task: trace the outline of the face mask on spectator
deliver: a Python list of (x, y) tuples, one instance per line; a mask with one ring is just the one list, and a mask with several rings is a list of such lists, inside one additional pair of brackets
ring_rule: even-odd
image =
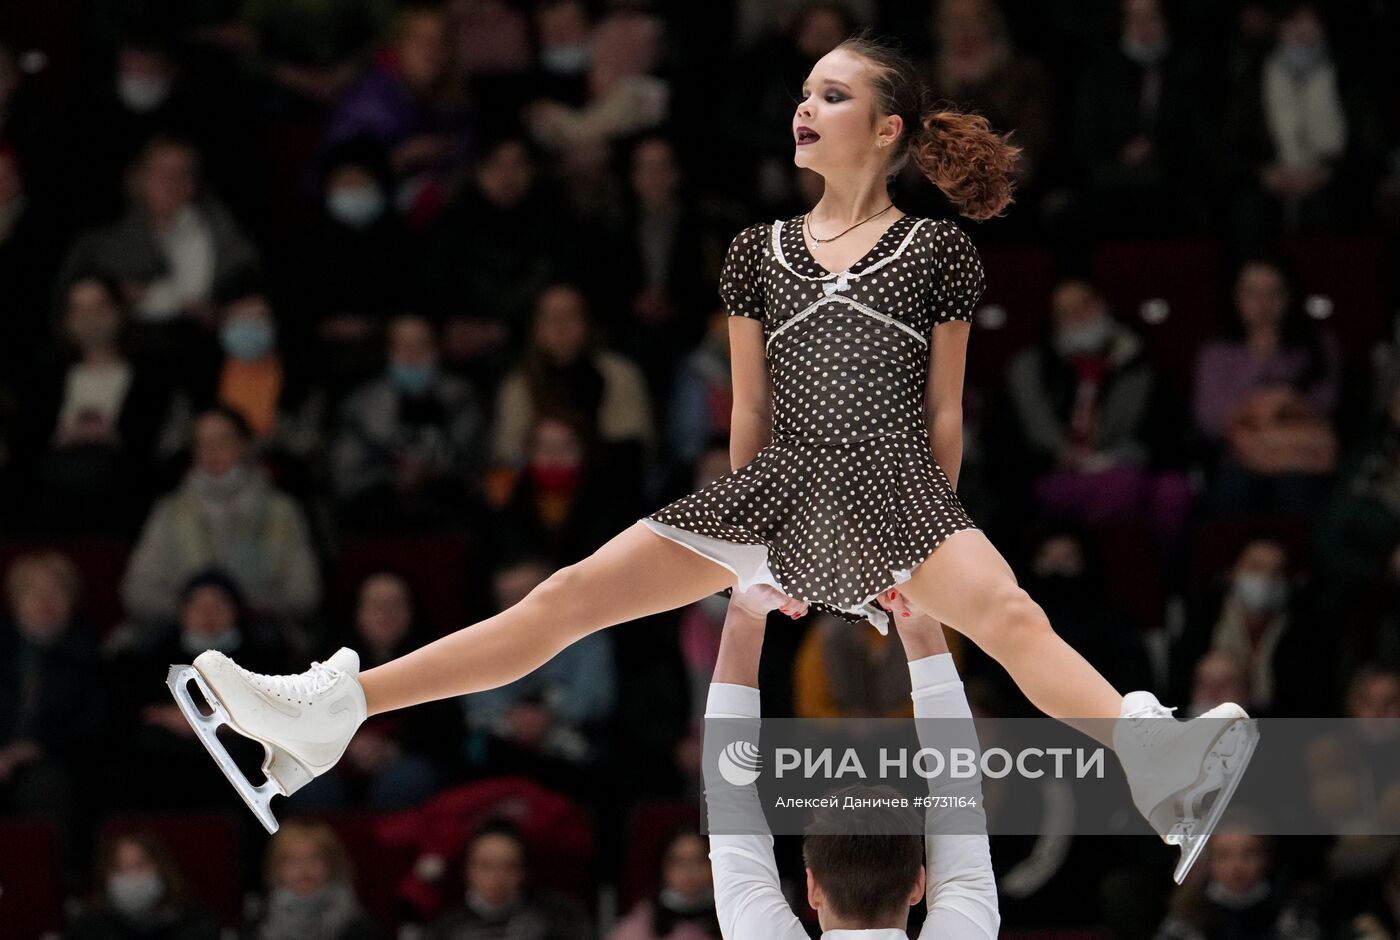
[(107, 346), (114, 342), (120, 329), (120, 323), (114, 318), (102, 318), (104, 319), (85, 320), (70, 327), (70, 335), (75, 345), (82, 349)]
[(107, 895), (110, 902), (121, 913), (133, 919), (143, 918), (151, 913), (164, 895), (164, 886), (161, 878), (156, 873), (136, 872), (125, 872), (111, 874), (107, 880)]
[(1163, 60), (1169, 50), (1169, 43), (1165, 38), (1152, 42), (1147, 42), (1125, 37), (1122, 42), (1121, 49), (1124, 55), (1135, 63), (1143, 67), (1155, 66)]
[(1099, 316), (1094, 320), (1071, 327), (1056, 329), (1054, 339), (1055, 347), (1062, 353), (1069, 355), (1095, 352), (1102, 348), (1110, 333), (1110, 325), (1108, 316)]
[(243, 486), (249, 476), (248, 468), (242, 464), (236, 464), (219, 476), (214, 476), (199, 468), (193, 469), (190, 473), (190, 483), (199, 495), (208, 499), (223, 500), (237, 493)]
[(117, 89), (119, 98), (126, 107), (139, 114), (149, 113), (163, 104), (170, 92), (170, 83), (165, 80), (144, 75), (129, 74), (119, 76)]
[(1270, 893), (1269, 885), (1265, 882), (1258, 882), (1252, 887), (1240, 893), (1232, 892), (1216, 881), (1212, 881), (1207, 884), (1205, 892), (1207, 898), (1219, 905), (1228, 909), (1239, 911), (1253, 906), (1266, 898)]
[(436, 368), (431, 364), (414, 364), (392, 363), (389, 368), (389, 373), (391, 381), (400, 392), (410, 395), (421, 395), (429, 389), (436, 375)]
[(216, 634), (193, 634), (184, 632), (180, 633), (180, 644), (186, 654), (196, 656), (208, 650), (214, 650), (225, 653), (232, 653), (240, 646), (243, 638), (237, 627), (230, 627)]
[(516, 897), (499, 904), (494, 904), (488, 901), (475, 891), (468, 889), (466, 896), (466, 904), (477, 915), (489, 921), (502, 920), (515, 910), (519, 904)]
[(1291, 42), (1281, 45), (1279, 52), (1280, 60), (1285, 67), (1292, 72), (1301, 74), (1310, 71), (1321, 63), (1325, 57), (1325, 48), (1322, 44), (1315, 42)]
[(1246, 609), (1252, 613), (1271, 613), (1281, 608), (1285, 604), (1287, 593), (1286, 585), (1278, 580), (1255, 573), (1245, 572), (1236, 576), (1234, 580), (1234, 592)]
[(273, 351), (275, 340), (275, 330), (271, 323), (264, 319), (231, 318), (222, 325), (220, 331), (221, 346), (228, 355), (241, 361), (254, 361), (264, 358)]
[(579, 75), (587, 69), (591, 58), (589, 45), (585, 42), (577, 42), (550, 47), (541, 51), (541, 64), (546, 71), (559, 75)]
[(353, 228), (364, 228), (379, 219), (385, 211), (386, 201), (382, 192), (376, 188), (364, 187), (334, 189), (328, 194), (326, 207), (329, 215), (338, 222)]
[(661, 890), (658, 900), (663, 907), (672, 912), (683, 916), (687, 916), (704, 913), (714, 909), (715, 905), (713, 894), (707, 892), (695, 897), (690, 897), (669, 886)]

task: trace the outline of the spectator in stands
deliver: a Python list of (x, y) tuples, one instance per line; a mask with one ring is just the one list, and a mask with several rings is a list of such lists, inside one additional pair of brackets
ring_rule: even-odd
[(828, 614), (819, 614), (808, 629), (794, 664), (794, 708), (796, 716), (802, 718), (873, 717), (912, 717), (913, 713), (908, 684), (908, 669), (903, 647), (897, 637), (883, 636), (871, 630), (852, 631), (846, 628), (851, 625)]
[(1213, 649), (1198, 659), (1193, 671), (1189, 706), (1185, 710), (1184, 720), (1197, 716), (1222, 703), (1231, 702), (1243, 704), (1252, 715), (1259, 711), (1250, 696), (1249, 677), (1245, 663), (1233, 652), (1223, 649)]
[(1267, 937), (1273, 940), (1319, 940), (1323, 935), (1315, 912), (1275, 879), (1273, 869), (1273, 842), (1265, 835), (1227, 829), (1214, 833), (1207, 848), (1206, 877), (1178, 888), (1168, 915), (1156, 935), (1156, 940), (1222, 940), (1239, 937)]
[(1400, 852), (1393, 852), (1381, 876), (1376, 898), (1366, 910), (1352, 918), (1349, 924), (1341, 928), (1336, 935), (1343, 940), (1393, 940), (1400, 932)]
[(1302, 714), (1309, 700), (1316, 702), (1318, 692), (1328, 688), (1333, 680), (1329, 667), (1336, 654), (1328, 648), (1331, 638), (1325, 641), (1306, 628), (1314, 602), (1310, 594), (1295, 584), (1292, 562), (1283, 544), (1271, 538), (1258, 537), (1244, 545), (1229, 572), (1227, 583), (1219, 597), (1206, 608), (1209, 627), (1203, 630), (1193, 623), (1178, 640), (1172, 656), (1183, 677), (1207, 650), (1225, 652), (1237, 658), (1246, 671), (1249, 701), (1262, 713)]
[(644, 137), (631, 150), (628, 179), (630, 196), (619, 234), (620, 269), (615, 273), (613, 292), (619, 313), (606, 325), (618, 348), (633, 358), (644, 369), (654, 401), (666, 401), (678, 361), (700, 337), (711, 290), (704, 268), (705, 244), (701, 220), (686, 195), (677, 146), (671, 138), (655, 134)]
[[(444, 769), (455, 762), (463, 731), (460, 708), (448, 700), (427, 704), (411, 721), (403, 721), (390, 714), (372, 717), (356, 734), (341, 764), (296, 795), (302, 806), (364, 805), (376, 809), (399, 809), (419, 804), (433, 794), (444, 777)], [(409, 583), (399, 574), (383, 571), (365, 577), (356, 593), (353, 628), (343, 642), (358, 651), (362, 669), (379, 665), (422, 645), (426, 639)]]
[(1036, 183), (1037, 173), (1048, 156), (1053, 134), (1054, 114), (1053, 87), (1048, 73), (1037, 60), (1018, 54), (1013, 44), (1006, 19), (995, 0), (937, 0), (930, 20), (935, 46), (935, 56), (928, 73), (933, 93), (986, 116), (997, 130), (1015, 132), (1015, 142), (1022, 149), (1017, 170), (1022, 195)]
[(130, 177), (131, 205), (121, 220), (83, 235), (75, 244), (59, 276), (62, 287), (84, 274), (97, 274), (119, 283), (131, 308), (140, 350), (151, 350), (191, 389), (208, 375), (217, 352), (213, 336), (215, 295), (233, 280), (244, 277), (258, 265), (259, 254), (229, 210), (209, 194), (200, 191), (199, 156), (192, 145), (175, 137), (157, 136), (144, 146), (135, 160)]
[(545, 412), (536, 415), (526, 440), (525, 465), (518, 470), (507, 468), (493, 472), (489, 486), (491, 505), (496, 508), (491, 537), (498, 556), (531, 552), (544, 554), (560, 565), (573, 563), (597, 548), (620, 529), (637, 508), (640, 482), (633, 466), (612, 463), (595, 442), (590, 431), (573, 411), (560, 414)]
[(272, 486), (251, 460), (253, 435), (246, 421), (236, 412), (220, 405), (205, 412), (194, 422), (192, 466), (178, 490), (158, 502), (147, 521), (133, 553), (121, 588), (128, 613), (138, 621), (148, 623), (170, 618), (176, 610), (178, 591), (193, 573), (212, 567), (222, 568), (236, 582), (258, 615), (286, 623), (307, 617), (317, 608), (321, 593), (319, 570), (306, 520), (294, 500)]
[(720, 940), (721, 934), (716, 914), (712, 875), (708, 855), (708, 840), (690, 824), (677, 829), (665, 840), (657, 868), (660, 877), (657, 895), (640, 901), (620, 920), (609, 935), (609, 940)]
[(423, 4), (406, 7), (396, 15), (389, 45), (366, 74), (348, 90), (334, 108), (325, 139), (326, 147), (358, 138), (370, 138), (388, 151), (394, 176), (401, 183), (396, 198), (429, 215), (442, 198), (436, 188), (447, 173), (461, 166), (467, 160), (470, 119), (462, 84), (450, 58), (451, 20), (441, 7)]
[(1275, 45), (1269, 54), (1241, 76), (1231, 102), (1232, 145), (1225, 151), (1235, 158), (1233, 228), (1236, 241), (1247, 248), (1259, 246), (1278, 233), (1310, 228), (1333, 228), (1341, 221), (1340, 176), (1357, 131), (1355, 118), (1348, 115), (1350, 100), (1318, 3), (1290, 2), (1278, 26)]
[(214, 400), (241, 415), (253, 433), (255, 448), (261, 460), (269, 465), (286, 487), (302, 492), (309, 484), (310, 462), (317, 457), (323, 446), (326, 405), (326, 395), (312, 384), (300, 357), (290, 355), (267, 294), (251, 283), (229, 291), (219, 310), (219, 336), (223, 362), (214, 376)]
[(676, 471), (686, 478), (696, 470), (696, 464), (715, 440), (728, 440), (733, 402), (730, 367), (727, 314), (721, 309), (710, 313), (704, 338), (681, 360), (671, 393), (667, 426), (670, 462), (676, 464)]
[(326, 823), (291, 820), (284, 823), (268, 844), (264, 867), (266, 891), (262, 912), (251, 934), (262, 940), (305, 940), (309, 937), (324, 937), (333, 940), (371, 940), (380, 936), (379, 931), (356, 897), (350, 860), (343, 844)]
[(1165, 401), (1160, 382), (1141, 335), (1113, 317), (1103, 296), (1089, 282), (1073, 277), (1058, 284), (1051, 297), (1051, 327), (1043, 341), (1018, 353), (1007, 369), (1007, 386), (1023, 448), (1034, 454), (1034, 494), (1039, 507), (1048, 514), (1090, 521), (1149, 518), (1163, 539), (1174, 545), (1184, 528), (1190, 501), (1189, 483), (1182, 471), (1161, 467), (1164, 458), (1181, 439)]
[[(611, 715), (616, 695), (612, 638), (600, 631), (580, 638), (540, 668), (514, 682), (461, 699), (460, 704), (476, 744), (468, 744), (466, 750), (479, 753), (481, 769), (493, 773), (525, 773), (559, 791), (582, 796), (594, 792), (593, 772), (607, 751), (601, 732)], [(526, 558), (497, 569), (491, 583), (497, 610), (503, 610), (518, 602), (553, 573), (553, 566), (543, 559)]]
[(248, 0), (240, 5), (241, 20), (230, 38), (232, 46), (245, 52), (244, 61), (250, 69), (309, 105), (322, 107), (333, 103), (353, 83), (363, 57), (368, 54), (389, 20), (392, 5), (384, 0), (342, 0), (330, 5), (310, 0)]
[(359, 388), (344, 403), (331, 456), (331, 479), (347, 520), (359, 526), (378, 528), (435, 528), (460, 526), (477, 490), (483, 428), (479, 407), (470, 385), (440, 368), (438, 337), (432, 325), (420, 316), (407, 315), (396, 318), (388, 328), (386, 373)]
[(392, 178), (387, 153), (379, 143), (362, 138), (334, 146), (324, 159), (322, 200), (316, 226), (309, 234), (304, 266), (298, 276), (294, 304), (312, 322), (325, 358), (318, 373), (337, 395), (369, 378), (382, 364), (382, 334), (388, 320), (406, 295), (405, 273), (414, 254), (414, 237), (394, 208)]
[(0, 623), (0, 813), (42, 818), (59, 826), (70, 865), (78, 861), (71, 844), (77, 781), (92, 770), (89, 760), (100, 734), (104, 691), (98, 680), (96, 650), (88, 630), (76, 619), (76, 604), (81, 585), (75, 564), (59, 552), (43, 552), (19, 556), (10, 566), (5, 576), (6, 609)]
[(517, 827), (506, 819), (485, 822), (473, 835), (466, 848), (462, 870), (466, 899), (427, 927), (424, 940), (486, 940), (497, 937), (529, 937), (533, 940), (588, 940), (594, 931), (574, 902), (549, 892), (529, 887), (530, 868), (527, 847)]
[[(533, 53), (529, 18), (506, 0), (460, 0), (449, 7), (455, 18), (456, 61), (472, 79), (474, 87), (484, 80), (489, 92), (505, 94), (531, 69)], [(484, 94), (489, 98), (495, 94)]]
[(651, 404), (643, 374), (634, 362), (598, 343), (585, 296), (577, 286), (559, 283), (544, 290), (537, 299), (529, 346), (519, 364), (505, 376), (498, 393), (492, 437), (492, 461), (498, 466), (519, 468), (526, 462), (526, 436), (537, 415), (544, 413), (574, 412), (595, 431), (599, 443), (608, 451), (607, 458), (617, 470), (638, 478), (655, 442)]
[(169, 395), (164, 383), (127, 355), (124, 338), (125, 316), (115, 285), (96, 277), (83, 277), (68, 286), (63, 321), (63, 348), (60, 355), (42, 365), (26, 384), (19, 454), (29, 465), (32, 474), (25, 514), (50, 532), (75, 531), (125, 533), (138, 525), (149, 495), (147, 480), (161, 425), (169, 410)]
[(1206, 343), (1198, 354), (1195, 370), (1194, 407), (1196, 427), (1213, 448), (1213, 476), (1209, 501), (1214, 512), (1282, 511), (1305, 512), (1314, 510), (1337, 458), (1333, 420), (1341, 385), (1341, 355), (1335, 339), (1304, 314), (1295, 284), (1281, 261), (1254, 258), (1241, 266), (1235, 281), (1235, 314), (1227, 337)]
[(1207, 114), (1202, 108), (1199, 70), (1186, 38), (1174, 36), (1161, 0), (1122, 0), (1120, 28), (1115, 46), (1100, 50), (1098, 58), (1081, 76), (1074, 118), (1074, 150), (1084, 170), (1089, 220), (1095, 235), (1164, 233), (1199, 225), (1204, 195), (1198, 186), (1206, 152)]
[(158, 936), (167, 940), (218, 940), (223, 935), (216, 918), (193, 902), (188, 895), (185, 878), (162, 841), (151, 832), (135, 831), (105, 838), (99, 846), (92, 892), (80, 915), (76, 917), (62, 935), (69, 940), (142, 940)]

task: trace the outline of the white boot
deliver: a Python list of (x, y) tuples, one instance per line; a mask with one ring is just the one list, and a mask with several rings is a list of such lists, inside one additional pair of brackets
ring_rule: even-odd
[[(192, 667), (172, 666), (167, 682), (186, 717), (220, 767), (269, 832), (275, 832), (278, 825), (269, 808), (273, 794), (290, 795), (334, 766), (367, 714), (365, 698), (358, 679), (359, 655), (344, 647), (323, 663), (314, 663), (306, 673), (288, 676), (270, 676), (249, 672), (218, 651), (206, 651), (196, 658)], [(216, 736), (219, 725), (227, 725), (235, 731), (262, 744), (266, 752), (262, 767), (267, 780), (255, 787), (236, 766)], [(191, 680), (199, 687), (213, 714), (205, 715), (194, 702), (187, 687)]]
[[(1174, 878), (1181, 883), (1222, 816), (1244, 772), (1258, 740), (1257, 722), (1250, 719), (1244, 709), (1233, 703), (1222, 704), (1187, 722), (1178, 721), (1150, 692), (1138, 691), (1125, 695), (1113, 734), (1114, 746), (1126, 774), (1135, 805), (1167, 843), (1183, 847)], [(1203, 809), (1204, 800), (1215, 792), (1215, 800)]]

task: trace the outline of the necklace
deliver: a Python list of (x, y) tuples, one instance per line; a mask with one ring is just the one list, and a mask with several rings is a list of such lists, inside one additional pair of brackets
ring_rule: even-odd
[(814, 244), (820, 245), (833, 241), (857, 227), (878, 217), (894, 207), (892, 202), (878, 212), (854, 224), (836, 235), (824, 239), (816, 237), (810, 226), (810, 211), (804, 215), (804, 223), (808, 235), (812, 240)]

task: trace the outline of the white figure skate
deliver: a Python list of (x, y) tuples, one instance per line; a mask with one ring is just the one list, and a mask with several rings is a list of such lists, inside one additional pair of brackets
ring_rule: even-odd
[[(1182, 851), (1173, 878), (1180, 885), (1200, 854), (1234, 794), (1260, 737), (1256, 723), (1241, 707), (1233, 703), (1219, 705), (1191, 721), (1181, 722), (1149, 692), (1138, 691), (1125, 695), (1113, 735), (1114, 746), (1125, 771), (1136, 806), (1168, 844), (1181, 846)], [(1209, 806), (1202, 806), (1209, 795), (1216, 794)]]
[[(178, 705), (208, 751), (251, 810), (270, 833), (279, 829), (270, 807), (273, 795), (289, 796), (335, 765), (366, 715), (365, 698), (358, 679), (359, 657), (354, 651), (343, 647), (325, 663), (314, 663), (306, 673), (290, 676), (269, 676), (249, 672), (218, 651), (205, 651), (188, 666), (172, 666), (166, 681)], [(262, 766), (266, 780), (257, 786), (246, 778), (216, 736), (221, 724), (263, 745), (266, 754)], [(188, 691), (191, 680), (197, 685), (212, 714), (205, 715)]]

